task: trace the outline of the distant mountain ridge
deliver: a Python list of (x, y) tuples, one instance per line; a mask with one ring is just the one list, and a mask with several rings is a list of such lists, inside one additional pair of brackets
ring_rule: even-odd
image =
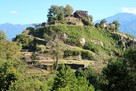
[(3, 24), (0, 24), (0, 30), (4, 31), (6, 33), (8, 40), (12, 40), (17, 34), (19, 34), (29, 26), (31, 25), (29, 24), (23, 24), (25, 25), (21, 24), (14, 24), (7, 23)]
[[(126, 33), (133, 35), (135, 38), (136, 36), (136, 15), (131, 13), (119, 13), (110, 17), (105, 18), (109, 24), (109, 22), (112, 22), (115, 20), (118, 20), (121, 25), (120, 27), (120, 31)], [(96, 21), (95, 22), (95, 23), (98, 22), (102, 21), (100, 20)]]

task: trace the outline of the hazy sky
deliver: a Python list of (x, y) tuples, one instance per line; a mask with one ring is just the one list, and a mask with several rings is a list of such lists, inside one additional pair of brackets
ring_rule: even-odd
[(135, 13), (136, 15), (136, 0), (0, 0), (0, 24), (5, 23), (22, 24), (40, 23), (43, 22), (47, 20), (47, 15), (48, 9), (49, 9), (51, 5), (60, 5), (64, 6), (67, 4), (71, 5), (74, 9), (75, 10), (87, 10), (89, 14), (93, 16), (94, 20), (97, 20), (102, 19), (106, 17), (111, 16), (117, 13), (122, 12)]

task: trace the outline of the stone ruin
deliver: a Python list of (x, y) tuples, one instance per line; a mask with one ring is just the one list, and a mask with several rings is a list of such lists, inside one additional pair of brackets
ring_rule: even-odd
[(78, 10), (74, 12), (74, 17), (77, 18), (84, 18), (88, 20), (89, 19), (88, 12), (89, 11), (87, 11)]

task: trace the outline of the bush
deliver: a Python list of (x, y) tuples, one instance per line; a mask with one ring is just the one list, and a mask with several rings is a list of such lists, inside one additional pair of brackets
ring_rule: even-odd
[(85, 43), (84, 47), (83, 48), (94, 52), (97, 53), (98, 53), (98, 51), (97, 47), (93, 44), (89, 43)]
[(91, 60), (93, 59), (91, 52), (87, 51), (82, 51), (81, 53), (82, 59), (86, 59)]
[(112, 38), (115, 40), (120, 40), (121, 39), (120, 35), (116, 34), (112, 34)]
[(13, 41), (15, 41), (20, 44), (21, 44), (24, 49), (27, 48), (25, 49), (29, 48), (30, 45), (33, 40), (33, 37), (32, 37), (28, 35), (22, 34), (20, 34), (16, 36)]
[(76, 56), (81, 55), (81, 51), (77, 50), (65, 50), (64, 53), (64, 57), (72, 56)]
[(82, 45), (78, 39), (70, 38), (68, 39), (67, 39), (64, 41), (65, 43), (73, 46), (77, 46), (81, 47)]

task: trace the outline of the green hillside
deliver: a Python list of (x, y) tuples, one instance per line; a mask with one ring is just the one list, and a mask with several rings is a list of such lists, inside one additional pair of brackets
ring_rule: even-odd
[(0, 91), (135, 91), (136, 89), (136, 41), (131, 35), (125, 34), (119, 32), (119, 27), (120, 25), (118, 21), (114, 21), (108, 24), (104, 18), (101, 22), (94, 25), (92, 16), (88, 15), (87, 11), (78, 10), (73, 13), (73, 9), (70, 5), (66, 5), (66, 7), (52, 5), (47, 15), (48, 21), (41, 24), (36, 24), (32, 27), (26, 28), (21, 34), (17, 35), (12, 41), (8, 41), (4, 32), (0, 30)]
[[(33, 52), (36, 52), (47, 55), (49, 54), (48, 51), (50, 47), (49, 43), (52, 41), (52, 42), (56, 40), (59, 42), (61, 42), (61, 47), (63, 51), (63, 58), (61, 59), (65, 59), (71, 56), (75, 57), (76, 56), (81, 55), (81, 59), (85, 59), (95, 61), (108, 61), (109, 59), (118, 57), (122, 54), (123, 50), (122, 45), (119, 45), (118, 41), (119, 41), (113, 33), (107, 30), (99, 29), (96, 28), (92, 26), (83, 26), (65, 25), (52, 25), (50, 26), (40, 27), (36, 29), (32, 28), (29, 28), (22, 33), (23, 34), (17, 35), (18, 36), (14, 39), (19, 43), (21, 43), (23, 49), (26, 49)], [(83, 38), (84, 40), (85, 43), (81, 44)], [(22, 36), (24, 37), (21, 37)]]

